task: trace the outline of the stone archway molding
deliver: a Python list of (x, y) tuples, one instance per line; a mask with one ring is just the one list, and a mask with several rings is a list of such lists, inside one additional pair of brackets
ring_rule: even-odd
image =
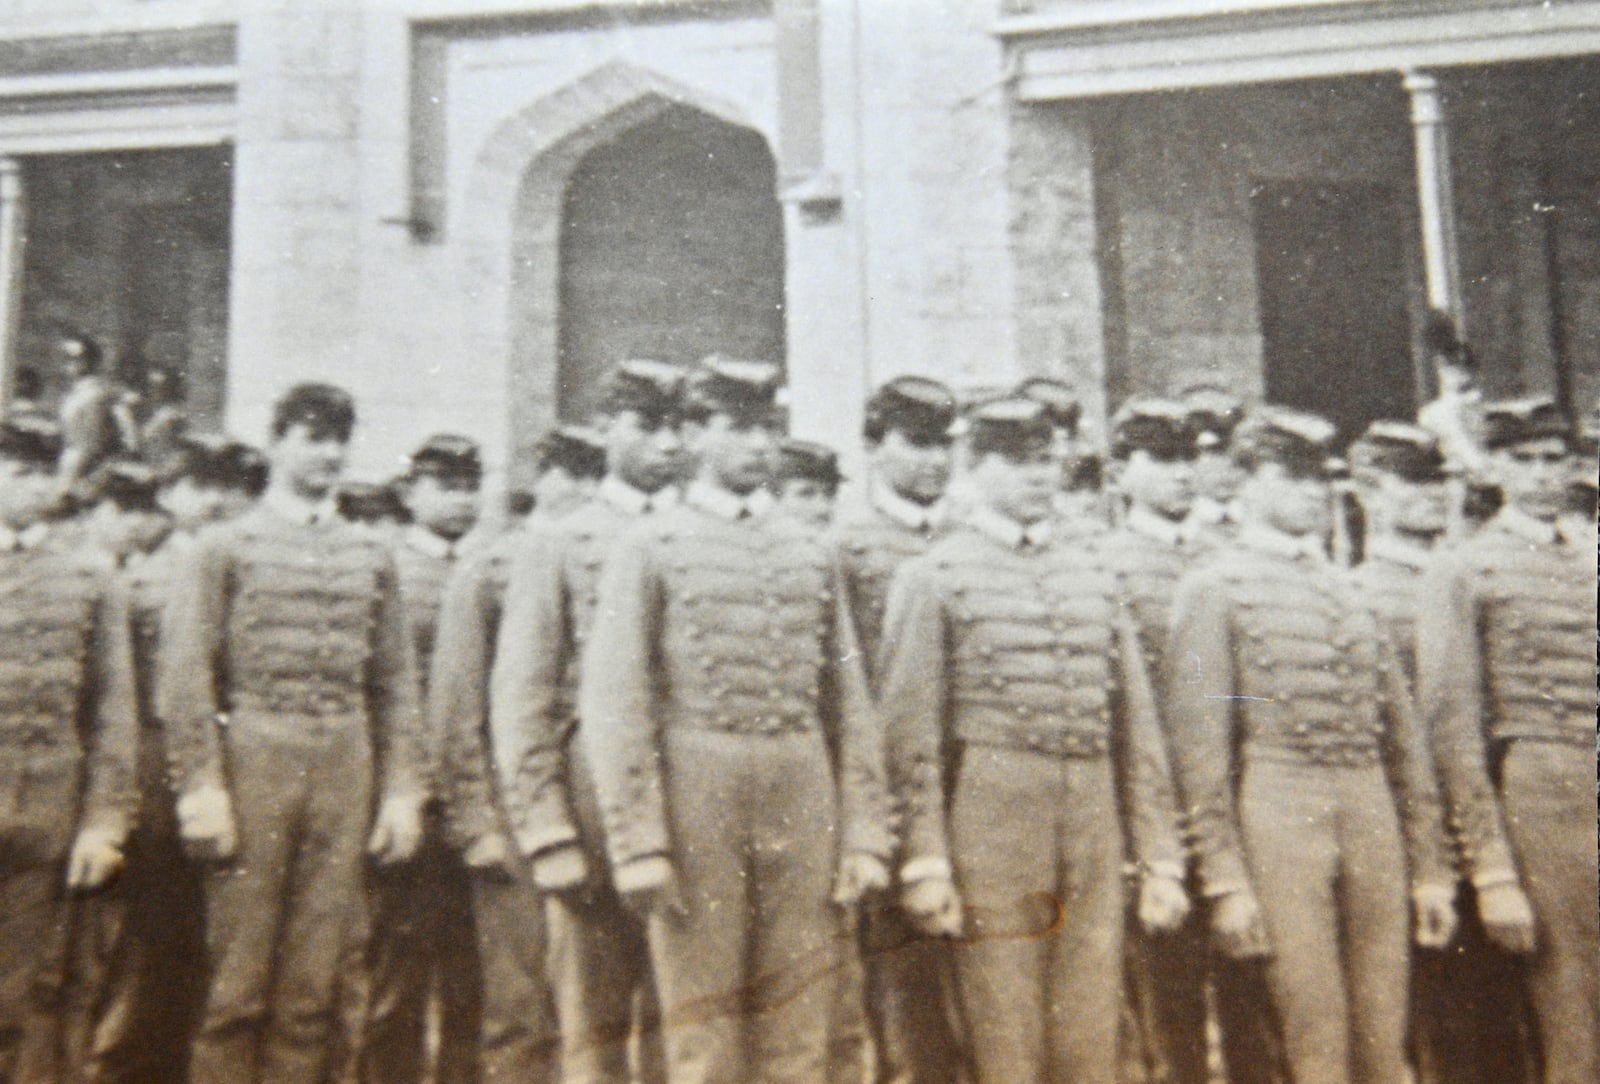
[(538, 437), (556, 420), (558, 366), (559, 244), (562, 206), (568, 177), (586, 153), (675, 107), (695, 108), (734, 126), (760, 130), (740, 107), (659, 73), (622, 61), (611, 61), (509, 115), (492, 132), (475, 157), (460, 211), (458, 240), (468, 356), (483, 361), (502, 360), (504, 377), (508, 462), (513, 482), (523, 481)]

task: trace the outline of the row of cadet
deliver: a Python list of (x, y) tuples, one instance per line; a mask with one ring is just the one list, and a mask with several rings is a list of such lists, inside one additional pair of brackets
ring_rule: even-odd
[(1126, 402), (1113, 416), (1105, 459), (1084, 447), (1070, 389), (1039, 378), (960, 408), (950, 389), (920, 376), (890, 380), (864, 404), (867, 479), (848, 494), (831, 450), (782, 437), (776, 366), (713, 356), (692, 367), (636, 359), (614, 367), (588, 426), (559, 426), (542, 441), (530, 515), (504, 533), (476, 531), (483, 477), (477, 444), (456, 434), (430, 437), (393, 487), (352, 487), (342, 480), (356, 406), (340, 388), (299, 384), (277, 403), (266, 449), (190, 435), (160, 468), (112, 457), (73, 504), (62, 503), (60, 432), (45, 417), (15, 416), (0, 428), (0, 895), (0, 1080), (300, 1081), (933, 1082), (1559, 1081), (1596, 1079), (1600, 1007), (1593, 760), (1595, 448), (1545, 400), (1482, 406), (1469, 468), (1423, 427), (1377, 422), (1336, 461), (1332, 426), (1309, 413), (1242, 405), (1218, 388)]

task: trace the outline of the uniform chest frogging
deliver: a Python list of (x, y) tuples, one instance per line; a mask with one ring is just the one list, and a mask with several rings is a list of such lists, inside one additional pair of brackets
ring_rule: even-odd
[(0, 743), (16, 749), (77, 748), (77, 715), (88, 676), (99, 591), (94, 574), (42, 554), (0, 558)]

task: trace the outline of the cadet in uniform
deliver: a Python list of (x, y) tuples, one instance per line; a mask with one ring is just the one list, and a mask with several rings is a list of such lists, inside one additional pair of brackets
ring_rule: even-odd
[(623, 903), (611, 882), (591, 771), (574, 736), (584, 723), (574, 716), (579, 654), (591, 631), (599, 573), (607, 550), (638, 518), (675, 503), (681, 448), (678, 432), (683, 369), (659, 361), (626, 361), (608, 375), (596, 424), (606, 444), (607, 472), (592, 498), (558, 521), (530, 533), (513, 568), (491, 686), (490, 738), (520, 852), (531, 859), (536, 887), (549, 893), (550, 971), (558, 1000), (564, 1084), (627, 1084), (631, 1079), (629, 1048), (635, 1036), (642, 1036), (640, 1075), (653, 1081), (661, 1078), (658, 1030), (643, 923)]
[(1505, 505), (1475, 536), (1437, 562), (1425, 583), (1418, 645), (1420, 698), (1434, 736), (1439, 766), (1486, 932), (1503, 949), (1532, 953), (1529, 978), (1543, 1056), (1545, 1081), (1556, 1084), (1600, 1079), (1600, 914), (1597, 910), (1596, 819), (1594, 762), (1595, 672), (1595, 552), (1590, 544), (1565, 537), (1558, 524), (1567, 496), (1568, 425), (1549, 400), (1519, 400), (1485, 408), (1485, 444)]
[(578, 732), (594, 774), (616, 888), (631, 905), (647, 913), (672, 1084), (749, 1084), (824, 1080), (835, 981), (835, 905), (853, 907), (865, 891), (886, 886), (891, 839), (885, 819), (880, 736), (868, 698), (837, 558), (814, 534), (763, 508), (775, 438), (776, 365), (712, 357), (699, 364), (686, 393), (685, 442), (698, 467), (681, 505), (646, 520), (624, 536), (607, 559), (583, 665)]
[[(1424, 576), (1451, 521), (1451, 494), (1445, 460), (1435, 435), (1416, 425), (1378, 420), (1351, 446), (1349, 455), (1367, 526), (1365, 559), (1353, 572), (1357, 588), (1393, 642), (1409, 688), (1416, 688), (1416, 629)], [(1416, 1073), (1421, 1084), (1501, 1084), (1530, 1079), (1520, 1034), (1522, 1019), (1521, 979), (1503, 954), (1487, 952), (1481, 926), (1464, 906), (1460, 932), (1447, 953), (1419, 951), (1413, 963), (1412, 1049)], [(1472, 903), (1471, 886), (1458, 890), (1458, 899)]]
[(1333, 427), (1320, 417), (1263, 407), (1236, 432), (1233, 453), (1248, 474), (1238, 497), (1242, 525), (1234, 544), (1182, 580), (1166, 654), (1167, 719), (1191, 824), (1202, 891), (1212, 900), (1212, 930), (1222, 953), (1236, 958), (1270, 954), (1269, 973), (1293, 1079), (1299, 1084), (1403, 1080), (1411, 899), (1420, 943), (1439, 948), (1454, 930), (1453, 879), (1446, 859), (1433, 765), (1392, 645), (1348, 581), (1324, 556), (1330, 492), (1325, 470)]
[[(1195, 562), (1200, 545), (1187, 519), (1193, 503), (1193, 465), (1196, 454), (1195, 432), (1187, 409), (1176, 401), (1141, 397), (1125, 403), (1112, 419), (1112, 455), (1118, 492), (1128, 501), (1120, 523), (1108, 539), (1107, 556), (1120, 581), (1122, 603), (1134, 621), (1149, 675), (1161, 674), (1173, 596), (1180, 578)], [(1128, 922), (1127, 987), (1129, 1017), (1124, 1069), (1127, 1079), (1175, 1084), (1205, 1084), (1208, 1078), (1206, 1021), (1207, 950), (1198, 915), (1180, 930), (1159, 938), (1143, 936), (1136, 921)]]
[(480, 1060), (483, 1079), (541, 1084), (557, 1078), (556, 1010), (546, 976), (547, 946), (543, 903), (526, 862), (514, 853), (505, 801), (495, 778), (488, 736), (490, 674), (512, 562), (526, 545), (527, 532), (568, 513), (603, 473), (605, 452), (597, 434), (576, 426), (557, 426), (539, 441), (534, 488), (538, 495), (530, 521), (515, 526), (464, 560), (445, 588), (432, 664), (429, 704), (433, 729), (443, 739), (442, 791), (446, 802), (446, 832), (469, 870), (483, 984)]
[(1212, 536), (1218, 541), (1228, 539), (1236, 527), (1233, 504), (1240, 482), (1240, 472), (1231, 454), (1232, 435), (1246, 414), (1242, 402), (1231, 393), (1215, 385), (1201, 384), (1187, 389), (1180, 398), (1187, 410), (1196, 433), (1197, 455), (1193, 471), (1195, 495), (1190, 517), (1195, 530)]
[[(466, 1084), (477, 1078), (480, 983), (469, 881), (459, 859), (442, 837), (437, 817), (430, 817), (421, 851), (412, 861), (374, 871), (371, 884), (370, 1001), (362, 1044), (363, 1078), (370, 1084), (420, 1084), (426, 1078), (441, 1084)], [(443, 587), (457, 566), (460, 545), (478, 521), (483, 468), (476, 442), (456, 434), (437, 434), (412, 454), (407, 474), (397, 487), (411, 522), (401, 533), (395, 550), (401, 594), (426, 704), (428, 666), (433, 656)], [(430, 1077), (426, 1045), (430, 1003), (438, 1004), (438, 1057)], [(438, 773), (441, 737), (430, 731), (427, 750), (431, 770)]]
[(1051, 428), (1039, 403), (1017, 396), (977, 406), (968, 416), (972, 476), (978, 500), (960, 527), (899, 569), (891, 587), (883, 639), (881, 697), (897, 805), (905, 816), (902, 904), (923, 931), (961, 938), (954, 951), (978, 1082), (1041, 1084), (1049, 1079), (1104, 1084), (1114, 1081), (1121, 986), (1124, 834), (1118, 816), (1112, 747), (1123, 747), (1134, 852), (1145, 870), (1139, 911), (1150, 928), (1171, 929), (1187, 912), (1176, 816), (1164, 745), (1136, 635), (1118, 606), (1116, 579), (1097, 549), (1075, 540), (1056, 546), (1051, 536), (1051, 503), (1059, 475), (1050, 453)]
[(163, 623), (157, 709), (166, 728), (181, 839), (194, 857), (210, 863), (204, 887), (212, 975), (207, 1007), (190, 1062), (193, 1082), (319, 1082), (332, 1052), (339, 966), (364, 931), (363, 850), (382, 863), (410, 859), (421, 837), (425, 787), (417, 686), (394, 559), (385, 546), (338, 519), (330, 506), (355, 418), (349, 394), (328, 385), (302, 384), (290, 389), (273, 409), (270, 486), (254, 511), (208, 531), (177, 563)]
[(818, 530), (825, 530), (832, 521), (838, 490), (844, 479), (839, 467), (837, 454), (829, 447), (813, 442), (787, 438), (779, 444), (777, 466), (774, 473), (773, 488), (778, 511)]
[(1059, 527), (1070, 533), (1093, 532), (1104, 529), (1110, 523), (1110, 510), (1106, 503), (1103, 488), (1103, 458), (1096, 449), (1085, 447), (1081, 437), (1082, 408), (1076, 393), (1064, 382), (1048, 377), (1032, 377), (1021, 382), (1014, 391), (1016, 395), (1039, 402), (1051, 427), (1051, 454), (1059, 473), (1058, 488), (1054, 502)]
[[(952, 429), (957, 417), (956, 397), (946, 385), (924, 377), (902, 376), (883, 384), (865, 403), (864, 436), (871, 469), (865, 501), (840, 509), (834, 531), (843, 565), (844, 581), (869, 682), (873, 686), (890, 579), (901, 563), (928, 550), (948, 516), (945, 501), (954, 459)], [(922, 936), (890, 898), (869, 901), (861, 924), (860, 961), (865, 973), (864, 1000), (877, 1084), (946, 1084), (964, 1079), (966, 1062), (947, 944)], [(860, 1016), (863, 993), (849, 982), (856, 965), (847, 952), (831, 1069), (835, 1082), (860, 1081), (867, 1056)]]
[(135, 771), (137, 724), (126, 595), (103, 565), (55, 547), (42, 517), (58, 491), (51, 473), (60, 451), (59, 431), (45, 422), (12, 420), (0, 425), (0, 1080), (23, 1082), (62, 1080), (68, 950), (77, 909), (66, 893), (100, 889), (118, 872), (138, 804)]

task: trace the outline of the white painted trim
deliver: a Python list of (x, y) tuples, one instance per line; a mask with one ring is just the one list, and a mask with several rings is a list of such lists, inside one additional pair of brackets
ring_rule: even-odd
[(79, 37), (101, 37), (118, 34), (159, 33), (235, 26), (241, 5), (237, 0), (196, 4), (154, 3), (137, 3), (109, 6), (92, 17), (40, 18), (7, 22), (0, 18), (0, 41)]
[(142, 93), (160, 91), (225, 88), (235, 88), (238, 78), (237, 68), (230, 66), (198, 67), (153, 68), (118, 71), (96, 71), (28, 76), (0, 77), (0, 108), (7, 100), (64, 96)]
[(1192, 21), (1219, 16), (1288, 12), (1319, 7), (1392, 4), (1394, 0), (1132, 0), (1079, 0), (1075, 3), (1061, 3), (1059, 9), (1004, 17), (996, 24), (994, 33), (1002, 37), (1017, 37), (1039, 33), (1130, 26), (1149, 23)]
[(1357, 0), (1337, 8), (1329, 1), (1326, 13), (1310, 11), (1291, 21), (1256, 18), (1218, 18), (1129, 25), (1113, 36), (1058, 21), (1049, 27), (1008, 36), (1017, 64), (1016, 96), (1033, 101), (1495, 63), (1600, 53), (1600, 1), (1576, 0), (1544, 6), (1522, 3), (1422, 12), (1408, 2), (1380, 8), (1375, 0)]
[(232, 141), (236, 131), (236, 111), (232, 101), (223, 102), (125, 106), (104, 108), (30, 112), (22, 115), (0, 116), (0, 155), (21, 155), (94, 152), (216, 145)]

